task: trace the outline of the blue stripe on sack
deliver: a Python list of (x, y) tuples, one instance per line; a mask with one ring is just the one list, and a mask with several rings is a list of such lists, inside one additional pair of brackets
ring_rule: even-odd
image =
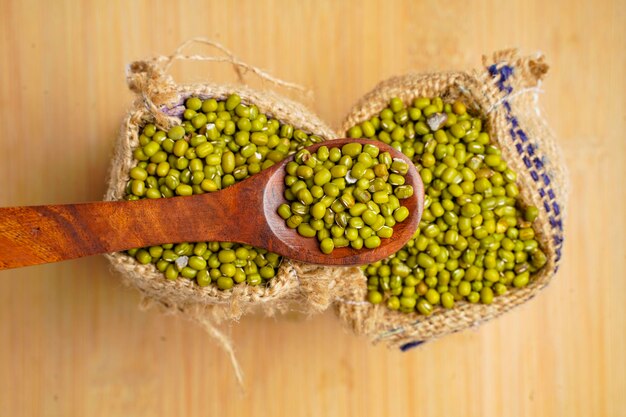
[(530, 158), (527, 156), (523, 156), (523, 161), (527, 168), (531, 168), (532, 166), (532, 164)]
[(506, 113), (506, 118), (512, 126), (510, 130), (511, 136), (517, 151), (522, 157), (523, 162), (527, 168), (532, 169), (531, 158), (536, 170), (530, 170), (530, 174), (534, 181), (538, 183), (538, 191), (543, 203), (546, 212), (551, 213), (549, 221), (552, 228), (554, 242), (556, 246), (555, 253), (556, 253), (555, 272), (558, 270), (558, 264), (561, 258), (563, 241), (563, 226), (561, 216), (561, 209), (558, 203), (554, 200), (555, 196), (548, 173), (544, 171), (544, 160), (535, 156), (535, 154), (538, 150), (534, 145), (530, 144), (525, 148), (521, 145), (529, 140), (527, 135), (519, 126), (519, 122), (512, 113), (511, 106), (507, 98), (513, 91), (513, 87), (506, 82), (514, 74), (514, 67), (506, 64), (502, 65), (493, 64), (487, 68), (491, 76), (495, 79), (499, 90), (504, 92), (503, 106)]
[(543, 201), (543, 203), (544, 207), (547, 212), (550, 212), (550, 206), (548, 202), (547, 201)]
[[(555, 274), (559, 268), (559, 263), (562, 256), (563, 230), (560, 207), (556, 201), (552, 201), (555, 197), (550, 178), (545, 171), (545, 160), (535, 155), (540, 149), (529, 143), (525, 148), (524, 146), (529, 140), (527, 135), (519, 126), (519, 122), (512, 112), (511, 103), (506, 99), (513, 91), (513, 87), (506, 82), (514, 74), (514, 67), (505, 64), (499, 67), (494, 64), (487, 68), (491, 76), (495, 79), (499, 90), (505, 92), (502, 105), (506, 112), (505, 116), (510, 125), (509, 134), (518, 153), (521, 157), (533, 180), (538, 183), (538, 191), (546, 212), (553, 214), (549, 216), (549, 222), (553, 230), (553, 241), (556, 247), (555, 252), (556, 257), (554, 270)], [(426, 341), (412, 341), (400, 346), (400, 350), (404, 352), (420, 345)], [(403, 328), (397, 328), (387, 332), (386, 334), (395, 334), (403, 331)]]
[(426, 342), (424, 341), (413, 341), (404, 344), (400, 346), (400, 350), (403, 352), (405, 352), (422, 344)]

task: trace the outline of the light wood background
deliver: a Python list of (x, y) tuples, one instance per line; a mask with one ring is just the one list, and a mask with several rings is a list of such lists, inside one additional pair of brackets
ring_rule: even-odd
[[(423, 71), (477, 68), (482, 53), (518, 46), (526, 53), (544, 51), (551, 66), (540, 103), (563, 147), (573, 180), (564, 263), (558, 277), (539, 297), (501, 318), (473, 330), (451, 335), (404, 354), (369, 344), (346, 331), (330, 313), (310, 319), (246, 317), (230, 331), (246, 376), (247, 397), (239, 395), (227, 357), (199, 327), (181, 320), (138, 310), (138, 294), (122, 286), (102, 257), (0, 272), (0, 416), (414, 416), (626, 416), (626, 317), (625, 224), (626, 4), (623, 0), (430, 1), (142, 1), (0, 0), (0, 206), (73, 202), (102, 198), (109, 157), (122, 118), (132, 99), (124, 80), (125, 65), (133, 60), (169, 52), (186, 38), (202, 35), (222, 42), (243, 59), (284, 79), (311, 87), (316, 97), (306, 103), (335, 127), (353, 103), (381, 79), (413, 70)], [(216, 64), (175, 64), (174, 73), (179, 80), (233, 81), (231, 71)]]

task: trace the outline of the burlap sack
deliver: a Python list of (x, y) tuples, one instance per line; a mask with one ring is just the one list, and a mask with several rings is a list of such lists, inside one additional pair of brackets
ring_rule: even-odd
[[(250, 71), (274, 84), (289, 87), (294, 87), (240, 61), (220, 45), (204, 39), (194, 39), (182, 45), (172, 55), (134, 63), (129, 67), (128, 84), (138, 97), (124, 121), (112, 164), (106, 200), (123, 199), (130, 169), (135, 164), (131, 151), (138, 146), (138, 130), (145, 123), (154, 123), (164, 128), (179, 123), (184, 100), (191, 95), (207, 98), (225, 99), (230, 93), (240, 94), (243, 102), (256, 104), (261, 112), (326, 139), (344, 136), (348, 128), (369, 118), (386, 107), (390, 98), (396, 96), (407, 102), (418, 96), (440, 96), (452, 100), (461, 96), (471, 109), (486, 120), (486, 130), (502, 150), (503, 156), (518, 173), (523, 203), (536, 205), (541, 211), (537, 222), (539, 239), (549, 262), (533, 279), (530, 285), (495, 298), (493, 305), (458, 303), (453, 310), (438, 309), (429, 317), (390, 311), (382, 305), (374, 306), (366, 301), (366, 279), (359, 268), (324, 267), (304, 264), (284, 259), (277, 274), (266, 287), (237, 286), (231, 291), (220, 291), (213, 287), (200, 287), (190, 280), (169, 281), (152, 265), (141, 265), (123, 252), (108, 255), (113, 267), (120, 272), (125, 283), (140, 290), (147, 305), (158, 305), (170, 312), (179, 313), (200, 323), (230, 354), (238, 379), (242, 377), (229, 341), (214, 325), (225, 319), (237, 320), (242, 314), (259, 309), (268, 314), (293, 309), (310, 314), (320, 312), (333, 304), (339, 317), (357, 333), (367, 335), (371, 340), (406, 349), (427, 340), (467, 328), (494, 317), (529, 299), (545, 286), (557, 270), (562, 251), (564, 210), (568, 187), (563, 159), (550, 132), (542, 119), (537, 102), (540, 81), (548, 69), (541, 56), (519, 58), (513, 50), (496, 53), (483, 69), (466, 73), (410, 75), (387, 80), (363, 97), (350, 113), (338, 135), (303, 106), (269, 91), (259, 91), (244, 87), (210, 83), (178, 86), (166, 72), (175, 59), (201, 60), (231, 63), (238, 73)], [(182, 55), (182, 50), (193, 42), (205, 43), (222, 50), (227, 56)]]
[[(178, 59), (215, 61), (231, 63), (241, 76), (241, 71), (251, 71), (273, 84), (288, 87), (294, 86), (276, 79), (258, 69), (241, 62), (219, 44), (203, 39), (193, 39), (181, 45), (171, 56), (136, 62), (129, 66), (127, 77), (129, 87), (137, 94), (137, 98), (125, 119), (117, 142), (111, 168), (106, 200), (119, 200), (124, 197), (130, 169), (137, 164), (131, 152), (139, 145), (138, 136), (139, 128), (147, 123), (154, 123), (165, 129), (180, 122), (185, 99), (192, 96), (222, 100), (232, 93), (238, 94), (244, 103), (255, 104), (262, 113), (328, 140), (335, 136), (334, 132), (316, 116), (302, 105), (269, 91), (259, 91), (240, 85), (209, 84), (177, 85), (167, 73), (170, 64)], [(327, 292), (319, 289), (329, 286), (325, 280), (312, 279), (305, 282), (299, 280), (298, 271), (316, 271), (317, 266), (303, 265), (284, 259), (275, 278), (271, 280), (267, 287), (240, 285), (229, 291), (222, 291), (213, 286), (201, 287), (191, 280), (181, 279), (170, 281), (151, 264), (141, 265), (132, 257), (124, 253), (115, 253), (107, 255), (115, 270), (119, 271), (125, 283), (140, 290), (145, 297), (145, 304), (157, 303), (171, 312), (179, 312), (202, 321), (207, 326), (225, 319), (236, 319), (253, 308), (260, 307), (267, 314), (294, 308), (308, 312), (320, 311), (328, 307)], [(227, 56), (182, 55), (182, 50), (193, 43), (203, 43), (221, 49)]]
[(366, 335), (374, 341), (406, 349), (418, 345), (424, 341), (467, 328), (493, 318), (530, 299), (546, 286), (557, 271), (562, 252), (566, 200), (569, 192), (568, 179), (563, 157), (541, 114), (537, 101), (541, 81), (548, 69), (542, 56), (519, 57), (513, 49), (496, 53), (490, 58), (484, 58), (484, 68), (470, 72), (414, 74), (392, 78), (381, 83), (363, 97), (351, 110), (342, 125), (340, 132), (344, 134), (352, 126), (370, 118), (386, 107), (393, 96), (410, 103), (415, 97), (430, 97), (441, 96), (450, 101), (460, 97), (469, 105), (470, 111), (480, 115), (486, 122), (486, 128), (492, 139), (502, 151), (503, 157), (518, 174), (518, 184), (521, 190), (520, 197), (524, 205), (536, 205), (541, 211), (535, 224), (538, 239), (548, 258), (548, 264), (534, 275), (530, 284), (526, 288), (509, 290), (505, 295), (496, 297), (491, 305), (459, 303), (451, 310), (440, 308), (428, 317), (391, 311), (383, 305), (373, 305), (363, 301), (367, 293), (365, 277), (351, 279), (356, 285), (350, 298), (336, 303), (337, 313), (355, 332)]

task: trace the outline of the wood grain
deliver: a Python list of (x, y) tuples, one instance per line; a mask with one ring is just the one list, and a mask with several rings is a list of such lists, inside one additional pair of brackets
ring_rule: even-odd
[[(527, 53), (543, 50), (552, 69), (542, 87), (541, 107), (565, 150), (573, 185), (568, 215), (564, 262), (557, 278), (540, 296), (501, 318), (475, 329), (446, 337), (404, 354), (371, 345), (344, 330), (331, 313), (305, 320), (297, 317), (245, 318), (230, 331), (246, 376), (248, 396), (239, 396), (226, 356), (197, 325), (152, 311), (140, 312), (138, 294), (123, 287), (102, 257), (0, 272), (0, 416), (152, 416), (156, 415), (379, 416), (626, 416), (626, 262), (625, 258), (626, 98), (626, 3), (621, 0), (572, 1), (516, 0), (497, 2), (492, 0), (431, 2), (400, 1), (221, 1), (199, 2), (1, 0), (0, 5), (0, 158), (0, 207), (95, 200), (102, 198), (113, 142), (131, 98), (124, 84), (124, 65), (139, 58), (170, 52), (183, 40), (200, 34), (225, 43), (242, 59), (287, 80), (305, 85), (315, 91), (315, 100), (299, 97), (324, 119), (337, 126), (351, 105), (381, 79), (410, 71), (454, 70), (480, 66), (480, 54), (515, 46)], [(177, 80), (235, 81), (231, 69), (221, 64), (176, 64), (172, 69)], [(250, 85), (264, 86), (248, 74)]]
[[(409, 168), (405, 176), (406, 184), (413, 187), (413, 195), (399, 202), (412, 213), (407, 219), (393, 227), (394, 239), (383, 239), (379, 247), (372, 249), (337, 248), (329, 254), (321, 253), (317, 239), (301, 237), (295, 229), (290, 229), (278, 214), (278, 207), (285, 202), (285, 166), (295, 159), (293, 155), (247, 179), (217, 192), (191, 196), (163, 199), (145, 199), (137, 201), (106, 201), (85, 203), (12, 207), (0, 207), (0, 270), (64, 261), (77, 258), (169, 243), (215, 241), (237, 242), (263, 248), (291, 259), (314, 264), (356, 266), (376, 262), (398, 252), (415, 234), (423, 211), (424, 201), (424, 187), (416, 168), (409, 158), (389, 145), (377, 143), (380, 153), (387, 152), (394, 160), (403, 159)], [(329, 142), (315, 144), (305, 148), (313, 154), (322, 146), (332, 149), (351, 143), (367, 144), (372, 140), (339, 138)]]

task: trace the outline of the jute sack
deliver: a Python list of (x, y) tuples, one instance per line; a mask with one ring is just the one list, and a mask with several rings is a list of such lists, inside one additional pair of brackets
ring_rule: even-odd
[[(115, 148), (105, 200), (120, 200), (124, 198), (130, 169), (136, 165), (132, 152), (139, 145), (138, 133), (143, 124), (152, 123), (166, 130), (173, 125), (180, 124), (185, 100), (191, 96), (224, 100), (232, 93), (239, 94), (243, 103), (256, 105), (262, 113), (309, 133), (318, 135), (325, 140), (336, 137), (334, 132), (314, 114), (300, 104), (271, 92), (252, 89), (245, 86), (210, 83), (186, 85), (176, 84), (167, 72), (174, 60), (198, 60), (230, 63), (239, 74), (250, 71), (272, 84), (289, 88), (300, 88), (294, 85), (277, 79), (258, 69), (240, 61), (221, 45), (205, 39), (193, 39), (184, 43), (171, 55), (133, 63), (128, 68), (127, 81), (130, 88), (136, 95), (136, 100), (125, 118)], [(328, 307), (328, 279), (299, 280), (299, 274), (310, 273), (314, 276), (318, 266), (303, 265), (284, 258), (276, 275), (267, 286), (238, 285), (231, 291), (222, 291), (213, 286), (201, 287), (191, 280), (181, 279), (170, 281), (152, 264), (142, 265), (125, 253), (115, 253), (107, 255), (114, 269), (118, 271), (126, 284), (138, 289), (144, 297), (143, 303), (147, 306), (155, 304), (167, 311), (190, 317), (201, 323), (224, 345), (226, 341), (213, 325), (223, 320), (236, 320), (242, 315), (254, 309), (260, 309), (267, 314), (294, 309), (308, 313), (320, 311)], [(222, 51), (226, 56), (182, 55), (183, 49), (194, 43), (209, 45)]]
[(548, 263), (531, 278), (531, 283), (525, 288), (511, 290), (501, 296), (495, 297), (492, 305), (474, 304), (460, 302), (451, 310), (440, 308), (428, 317), (412, 314), (406, 314), (389, 310), (383, 304), (373, 305), (364, 301), (367, 293), (365, 276), (355, 277), (360, 271), (346, 271), (353, 286), (350, 297), (338, 300), (335, 305), (338, 314), (357, 334), (365, 334), (374, 341), (407, 349), (428, 340), (468, 328), (495, 317), (530, 299), (546, 286), (557, 271), (562, 252), (566, 200), (569, 192), (568, 178), (563, 157), (541, 114), (538, 104), (538, 95), (541, 82), (548, 69), (542, 56), (520, 57), (513, 49), (496, 53), (490, 58), (484, 58), (484, 67), (477, 71), (427, 74), (413, 74), (392, 78), (382, 82), (358, 101), (341, 126), (340, 135), (345, 135), (350, 127), (369, 119), (387, 107), (391, 98), (398, 97), (406, 103), (417, 97), (443, 97), (445, 101), (461, 98), (472, 112), (485, 120), (487, 132), (502, 152), (503, 158), (518, 175), (522, 204), (536, 206), (541, 210), (535, 226), (539, 242), (548, 258)]

